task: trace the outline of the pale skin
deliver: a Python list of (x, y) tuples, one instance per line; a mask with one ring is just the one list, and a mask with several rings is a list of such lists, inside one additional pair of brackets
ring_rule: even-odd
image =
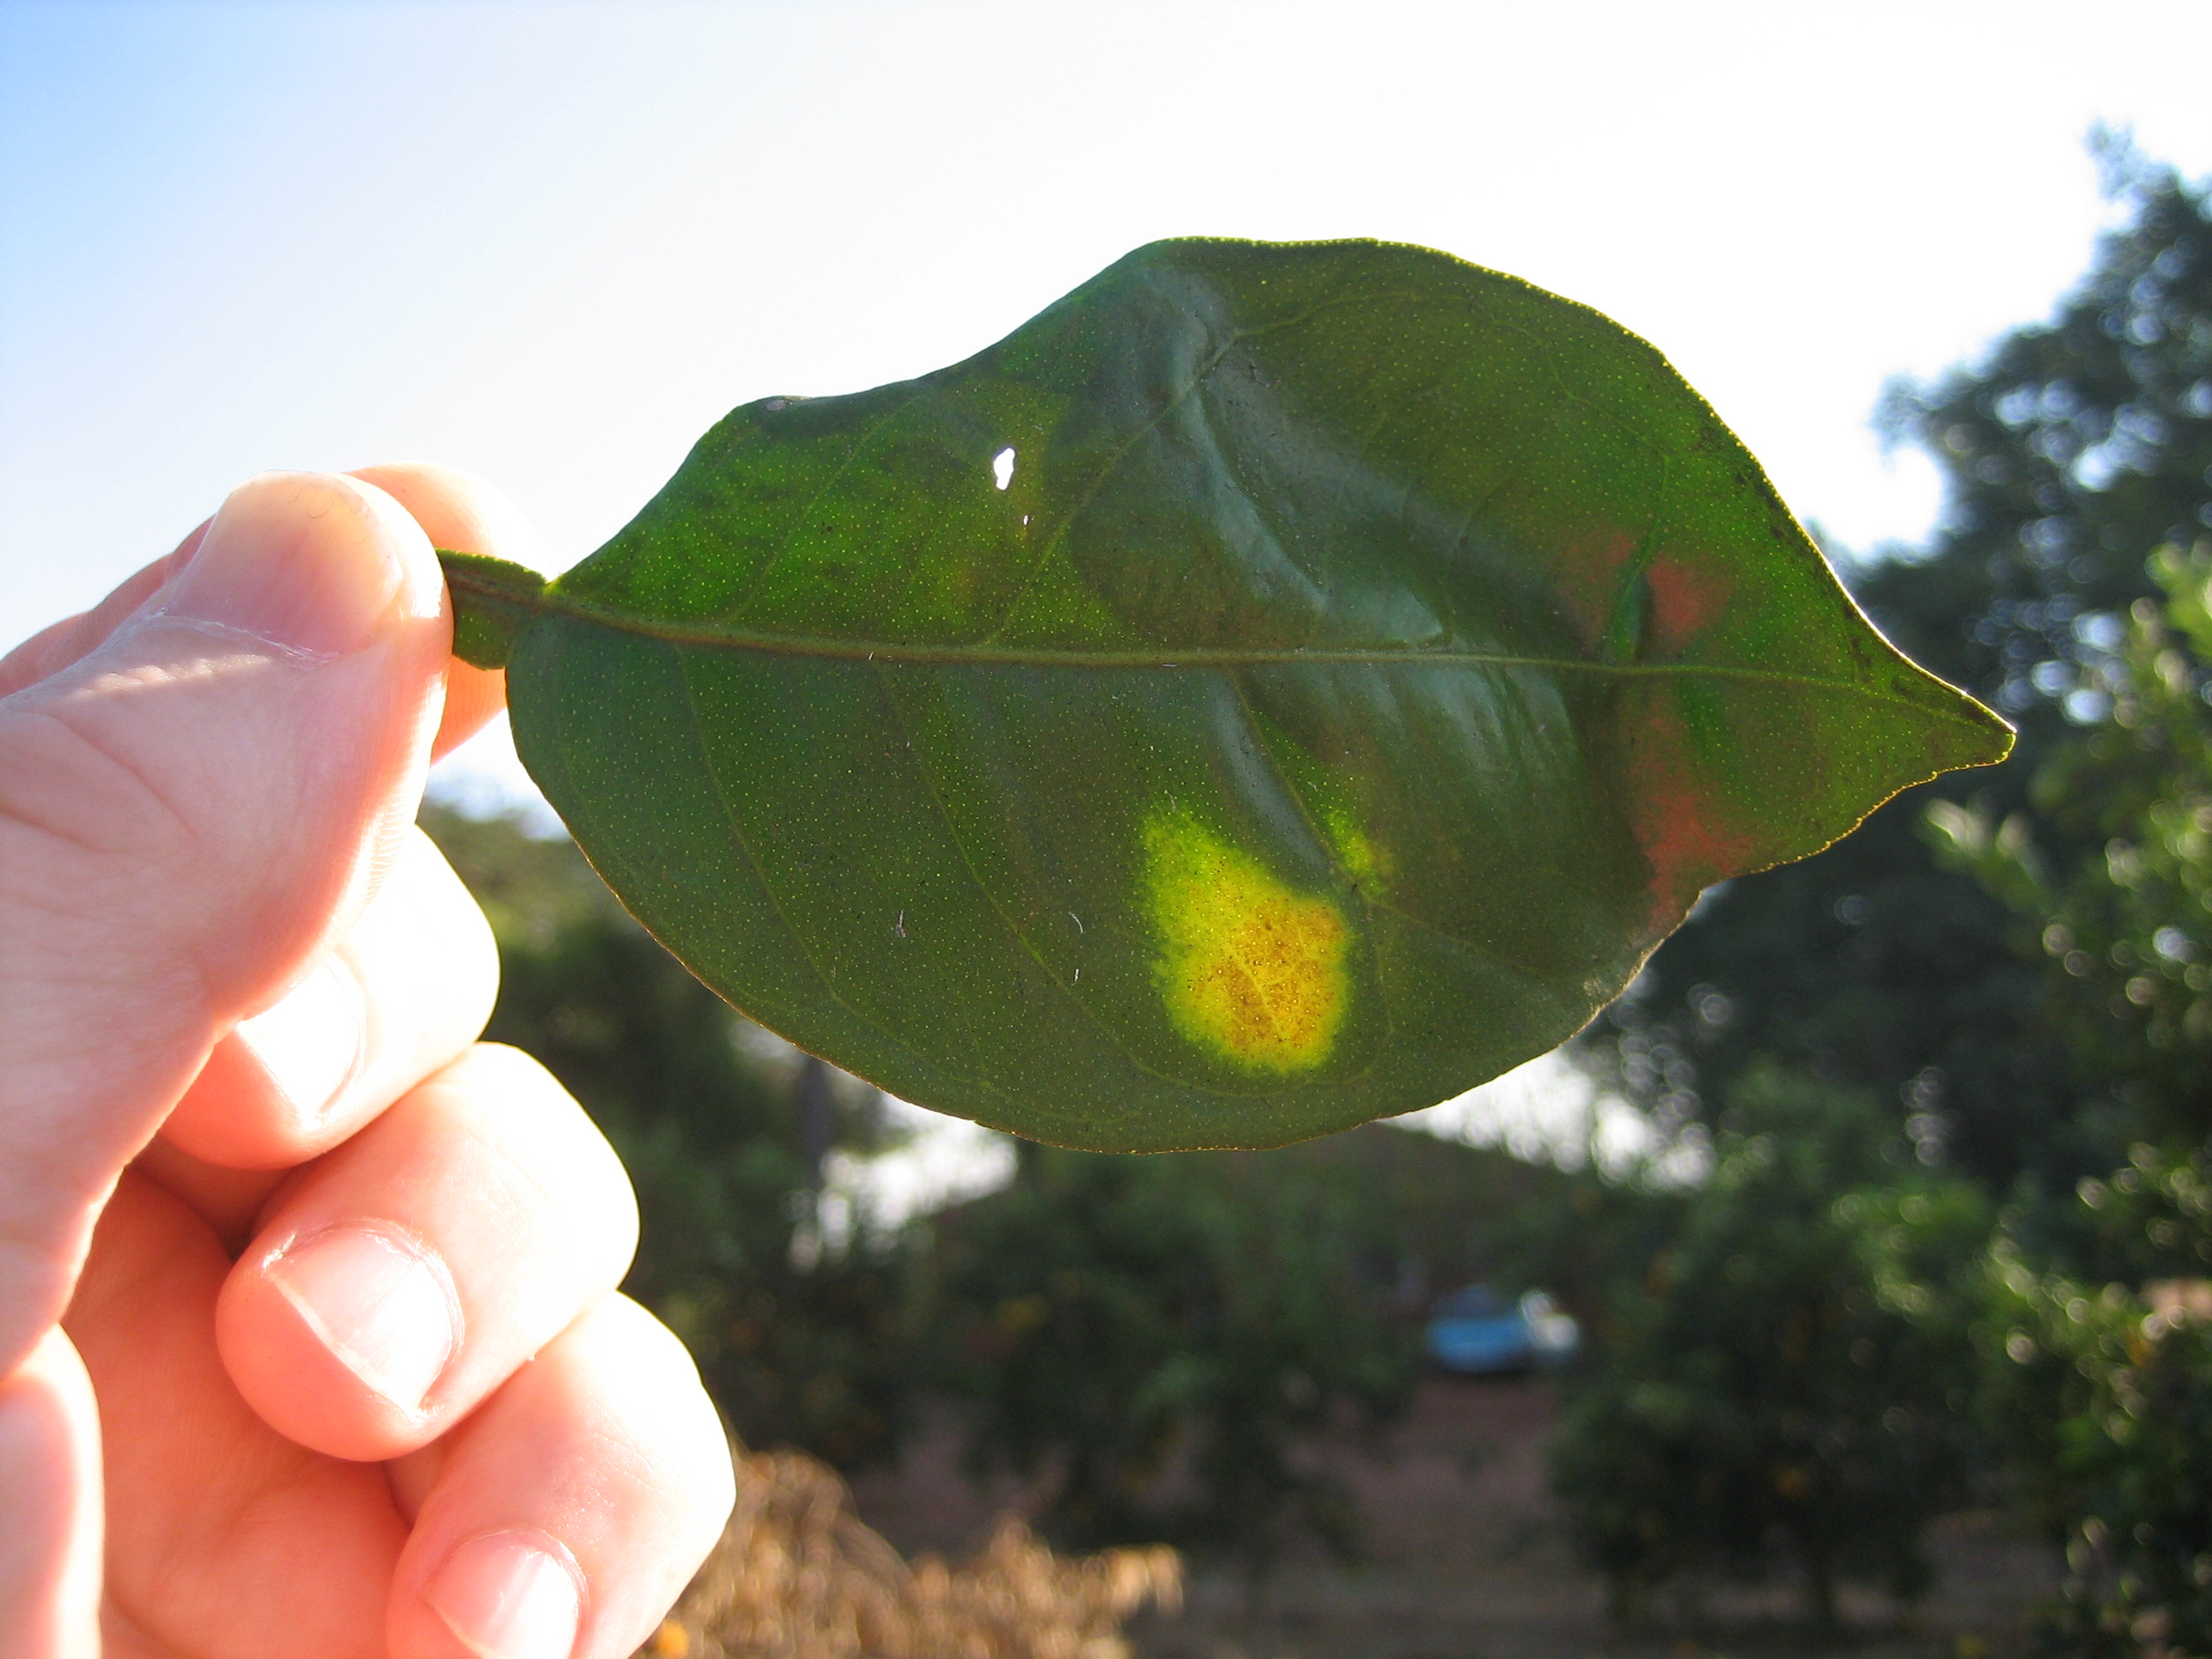
[(732, 1497), (724, 1435), (684, 1348), (617, 1289), (636, 1241), (636, 1206), (618, 1162), (577, 1104), (527, 1056), (477, 1041), (495, 998), (497, 963), (483, 916), (413, 822), (427, 764), (497, 712), (501, 678), (458, 664), (434, 545), (535, 562), (526, 530), (495, 491), (452, 470), (408, 465), (339, 475), (267, 474), (95, 610), (47, 629), (0, 661), (0, 1650), (17, 1659), (618, 1659), (645, 1639), (720, 1530)]

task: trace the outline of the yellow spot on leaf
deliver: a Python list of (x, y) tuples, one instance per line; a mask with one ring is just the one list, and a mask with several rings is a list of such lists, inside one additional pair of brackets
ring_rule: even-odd
[(1153, 969), (1173, 1023), (1186, 1036), (1248, 1070), (1286, 1073), (1309, 1069), (1324, 1061), (1333, 1048), (1350, 995), (1346, 963), (1349, 932), (1337, 908), (1326, 898), (1298, 893), (1280, 882), (1256, 860), (1228, 845), (1185, 815), (1156, 815), (1146, 823), (1143, 835), (1152, 913), (1162, 949)]
[(1388, 852), (1374, 846), (1349, 811), (1332, 805), (1322, 808), (1323, 824), (1341, 868), (1363, 890), (1371, 895), (1379, 891), (1390, 870)]

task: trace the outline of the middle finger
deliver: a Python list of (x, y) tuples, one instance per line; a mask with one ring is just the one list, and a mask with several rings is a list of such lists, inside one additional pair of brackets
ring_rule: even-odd
[(288, 1170), (339, 1144), (405, 1091), (466, 1051), (490, 1016), (498, 983), (497, 952), (485, 916), (435, 846), (418, 827), (403, 836), (373, 896), (348, 933), (273, 1006), (244, 1022), (222, 1038), (164, 1127), (163, 1139), (194, 1159), (231, 1169)]
[(278, 1203), (227, 1279), (216, 1309), (217, 1344), (240, 1392), (271, 1425), (298, 1443), (343, 1458), (386, 1460), (426, 1443), (457, 1422), (579, 1314), (619, 1283), (636, 1244), (637, 1211), (624, 1171), (599, 1131), (548, 1073), (519, 1050), (483, 1044), (408, 1094), (355, 1137), (312, 1165)]

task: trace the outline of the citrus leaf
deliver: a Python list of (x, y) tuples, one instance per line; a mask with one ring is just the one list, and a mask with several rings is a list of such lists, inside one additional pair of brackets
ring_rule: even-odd
[(457, 599), (504, 645), (522, 759), (615, 892), (698, 975), (771, 1030), (909, 1100), (1050, 1142), (1120, 1151), (1276, 1144), (1434, 1103), (1556, 1045), (1618, 993), (1708, 884), (1818, 850), (1901, 787), (2007, 752), (2003, 723), (1897, 654), (1863, 619), (1743, 447), (1652, 348), (1595, 313), (1501, 275), (1408, 246), (1176, 240), (1139, 249), (978, 356), (933, 375), (846, 397), (766, 398), (730, 414), (629, 527), (546, 588), (458, 572)]

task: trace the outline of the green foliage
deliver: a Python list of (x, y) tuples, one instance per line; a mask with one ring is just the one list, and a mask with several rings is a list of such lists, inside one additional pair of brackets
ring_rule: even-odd
[[(2205, 1271), (2183, 1152), (2211, 1129), (2212, 757), (2203, 695), (2212, 490), (2212, 201), (2172, 174), (2112, 152), (2114, 187), (2129, 211), (2050, 324), (2016, 331), (1969, 368), (1891, 396), (1891, 431), (1928, 449), (1952, 483), (1945, 527), (1929, 552), (1860, 565), (1854, 589), (1877, 623), (1922, 664), (1990, 697), (2021, 724), (2021, 753), (1996, 771), (1929, 786), (1816, 859), (1729, 884), (1664, 946), (1593, 1043), (1662, 1123), (1719, 1117), (1719, 1173), (1700, 1193), (1595, 1200), (1590, 1208), (1628, 1248), (1612, 1273), (1624, 1287), (1644, 1277), (1632, 1242), (1661, 1233), (1665, 1271), (1594, 1324), (1594, 1364), (1560, 1452), (1592, 1551), (1627, 1585), (1795, 1556), (1817, 1590), (1819, 1535), (1864, 1524), (1857, 1568), (1910, 1589), (1918, 1519), (1971, 1490), (1976, 1460), (1961, 1403), (1970, 1376), (2014, 1488), (2069, 1552), (2074, 1579), (2058, 1632), (2069, 1645), (2204, 1648), (2184, 1617), (2206, 1548), (2195, 1504), (2206, 1460), (2203, 1330), (2155, 1302), (2147, 1285)], [(1758, 1137), (1735, 1115), (1774, 1082), (1776, 1063), (1870, 1091), (1828, 1128), (1801, 1123), (1797, 1154), (1734, 1177)], [(1773, 1471), (1801, 1466), (1779, 1450), (1825, 1420), (1856, 1425), (1832, 1443), (1877, 1452), (1853, 1491), (1895, 1491), (1900, 1502), (1789, 1518)], [(1874, 1319), (1806, 1378), (1781, 1361), (1786, 1310), (1824, 1303)], [(1983, 1200), (1950, 1171), (2015, 1195), (1996, 1243), (1984, 1248)], [(1916, 1158), (1875, 1168), (1863, 1149), (1911, 1140)], [(2101, 1180), (2135, 1138), (2166, 1146)], [(1901, 1439), (1869, 1433), (1899, 1410)]]
[[(501, 953), (501, 991), (487, 1036), (532, 1052), (577, 1097), (617, 1149), (638, 1191), (641, 1217), (640, 1253), (624, 1286), (684, 1337), (726, 1418), (753, 1444), (796, 1444), (846, 1467), (892, 1452), (909, 1408), (913, 1346), (908, 1258), (899, 1241), (867, 1237), (803, 1265), (794, 1259), (794, 1233), (809, 1220), (812, 1172), (790, 1085), (745, 1048), (744, 1024), (622, 912), (568, 842), (530, 836), (512, 819), (473, 819), (432, 807), (422, 820), (490, 916)], [(848, 1102), (838, 1139), (864, 1145), (875, 1132), (869, 1096)]]
[(2201, 664), (2212, 655), (2212, 544), (2200, 540), (2187, 555), (2169, 546), (2149, 561), (2164, 605), (2139, 599), (2081, 668), (2075, 708), (2087, 727), (2051, 750), (2031, 791), (2036, 811), (2004, 818), (1948, 805), (1930, 810), (1929, 833), (1940, 854), (2014, 908), (2022, 954), (2039, 958), (2082, 1076), (2100, 1087), (2094, 1114), (2106, 1137), (2142, 1134), (2126, 1165), (2057, 1200), (2016, 1208), (1991, 1252), (1984, 1346), (1988, 1419), (1997, 1426), (2016, 1490), (2067, 1554), (2069, 1581), (2051, 1624), (2071, 1647), (2100, 1654), (2212, 1647), (2212, 1504), (2203, 1479), (2212, 1453), (2212, 1154), (2203, 1139), (2212, 1128), (2212, 728)]
[(939, 1218), (935, 1226), (958, 1391), (972, 1404), (973, 1452), (979, 1464), (1051, 1477), (1048, 1527), (1070, 1543), (1165, 1539), (1237, 1558), (1258, 1576), (1301, 1531), (1347, 1551), (1358, 1544), (1346, 1494), (1297, 1455), (1297, 1442), (1329, 1427), (1384, 1422), (1401, 1407), (1414, 1377), (1428, 1284), (1476, 1277), (1498, 1263), (1511, 1210), (1557, 1197), (1555, 1175), (1395, 1129), (1373, 1126), (1322, 1142), (1265, 1153), (1193, 1153), (1133, 1159), (1027, 1146), (1013, 1185)]
[(2212, 507), (2212, 212), (2204, 191), (2114, 150), (2112, 189), (2127, 210), (2083, 281), (2048, 323), (2015, 330), (1972, 365), (1892, 393), (1887, 419), (1897, 440), (1918, 445), (1943, 469), (1949, 489), (1944, 526), (1927, 554), (1869, 560), (1848, 568), (1856, 595), (1884, 632), (1924, 667), (1992, 701), (2021, 726), (2021, 752), (2006, 767), (1932, 785), (1880, 812), (1857, 833), (1816, 858), (1730, 884), (1658, 952), (1622, 1023), (1595, 1034), (1609, 1050), (1625, 1030), (1664, 1062), (1649, 1094), (1718, 1103), (1734, 1077), (1770, 1058), (1866, 1086), (1929, 1117), (1953, 1163), (2001, 1187), (2025, 1170), (2061, 1191), (2118, 1155), (2106, 1128), (2075, 1121), (2081, 1085), (2070, 1052), (2044, 1013), (2041, 975), (2012, 949), (2016, 924), (2003, 905), (1965, 875), (1936, 865), (1918, 836), (1927, 798), (1984, 800), (1998, 819), (2026, 805), (2030, 777), (2068, 726), (2063, 711), (2135, 600), (2152, 593), (2143, 562), (2160, 544), (2190, 545)]
[(1058, 1144), (1124, 1151), (1280, 1144), (1437, 1102), (1555, 1046), (1614, 994), (1710, 882), (1826, 847), (1898, 788), (2005, 752), (2002, 723), (1893, 653), (1864, 624), (1747, 452), (1652, 348), (1587, 308), (1428, 250), (1370, 242), (1274, 245), (1190, 240), (1140, 248), (976, 357), (916, 380), (836, 398), (768, 398), (726, 416), (628, 528), (551, 584), (479, 558), (448, 562), (470, 651), (507, 662), (519, 752), (602, 874), (692, 969), (765, 1024), (911, 1100)]
[(2081, 664), (2075, 706), (2094, 723), (2054, 750), (2033, 783), (2033, 815), (2015, 812), (1998, 825), (1990, 814), (1946, 803), (1929, 809), (1929, 823), (1941, 857), (1972, 874), (2024, 918), (2026, 953), (2048, 958), (2048, 1002), (2065, 1018), (2073, 1048), (2086, 1073), (2114, 1085), (2105, 1114), (2129, 1134), (2162, 1137), (2212, 1132), (2212, 720), (2202, 694), (2212, 635), (2204, 596), (2212, 575), (2212, 539), (2199, 539), (2190, 552), (2162, 548), (2150, 562), (2166, 605), (2136, 600), (2124, 623), (2114, 620), (2105, 651)]
[(1991, 1252), (1988, 1315), (1982, 1331), (1987, 1371), (1985, 1411), (2000, 1430), (2020, 1498), (2064, 1549), (2069, 1577), (2050, 1624), (2070, 1651), (2100, 1655), (2212, 1651), (2212, 1156), (2161, 1154), (2146, 1145), (2107, 1182), (2084, 1181), (2079, 1198), (2094, 1237), (2090, 1254), (2128, 1277), (2100, 1284), (2051, 1269), (2008, 1228)]
[(1769, 1071), (1740, 1079), (1718, 1125), (1711, 1180), (1687, 1193), (1647, 1192), (1638, 1201), (1661, 1247), (1642, 1264), (1616, 1263), (1611, 1302), (1593, 1318), (1591, 1358), (1576, 1378), (1553, 1453), (1554, 1485), (1568, 1504), (1581, 1548), (1613, 1585), (1616, 1613), (1632, 1615), (1658, 1586), (1714, 1576), (1765, 1577), (1785, 1568), (1801, 1576), (1813, 1618), (1831, 1623), (1838, 1579), (1867, 1577), (1910, 1595), (1929, 1583), (1920, 1540), (1926, 1522), (1967, 1497), (1972, 1449), (1961, 1419), (1972, 1393), (1972, 1264), (1990, 1225), (1985, 1203), (1972, 1184), (1917, 1167), (1887, 1109), (1863, 1094)]

